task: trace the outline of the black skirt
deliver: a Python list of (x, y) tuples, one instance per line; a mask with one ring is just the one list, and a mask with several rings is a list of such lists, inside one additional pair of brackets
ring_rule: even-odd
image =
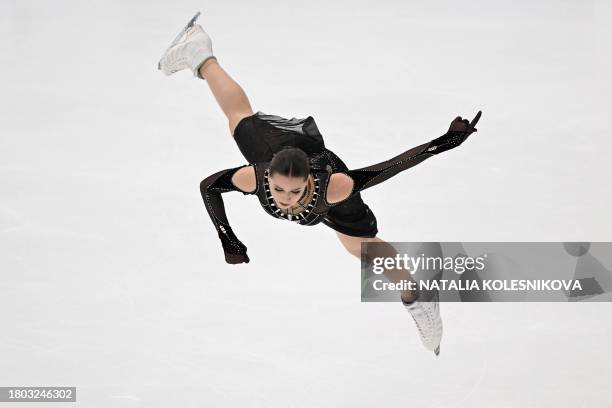
[(234, 131), (234, 138), (241, 152), (250, 164), (265, 162), (271, 161), (274, 154), (279, 151), (285, 146), (293, 146), (301, 149), (309, 156), (319, 152), (325, 148), (323, 139), (312, 116), (302, 119), (294, 118), (288, 119), (275, 115), (269, 115), (259, 111), (252, 115), (243, 118), (237, 125)]
[(346, 235), (357, 237), (368, 238), (376, 237), (378, 232), (377, 225), (377, 220), (374, 214), (367, 204), (363, 202), (361, 195), (358, 193), (344, 202), (330, 209), (326, 217), (322, 222), (329, 227)]
[[(251, 164), (271, 161), (274, 154), (279, 151), (285, 146), (297, 147), (304, 151), (309, 157), (325, 149), (324, 140), (312, 116), (302, 119), (294, 118), (288, 119), (275, 115), (269, 115), (259, 111), (254, 114), (240, 120), (234, 131), (234, 139), (246, 160)], [(367, 204), (363, 202), (360, 193), (357, 194), (340, 204), (331, 208), (322, 222), (329, 227), (346, 235), (358, 237), (375, 237), (378, 233), (376, 217)]]

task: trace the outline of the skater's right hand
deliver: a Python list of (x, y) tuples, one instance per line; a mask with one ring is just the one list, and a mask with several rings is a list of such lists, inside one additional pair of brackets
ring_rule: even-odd
[(227, 263), (232, 264), (248, 263), (251, 261), (246, 253), (242, 254), (237, 254), (229, 253), (225, 252), (225, 258)]
[(219, 231), (219, 237), (221, 240), (225, 256), (226, 262), (230, 264), (248, 263), (250, 261), (247, 252), (247, 248), (236, 236), (230, 226), (225, 226), (224, 229)]

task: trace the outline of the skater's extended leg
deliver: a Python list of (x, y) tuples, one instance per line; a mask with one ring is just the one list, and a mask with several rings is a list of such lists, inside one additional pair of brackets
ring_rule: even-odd
[[(419, 331), (423, 345), (428, 349), (433, 351), (436, 356), (440, 354), (440, 344), (443, 332), (443, 326), (439, 309), (439, 300), (436, 292), (435, 297), (429, 301), (421, 301), (419, 291), (417, 290), (405, 290), (401, 292), (401, 299), (406, 309), (410, 312)], [(372, 253), (368, 250), (368, 257), (390, 257), (395, 258), (397, 252), (394, 247), (378, 237), (372, 238), (363, 238), (350, 236), (336, 232), (341, 242), (349, 252), (359, 258), (361, 258), (361, 242), (378, 242), (383, 245), (375, 245)], [(410, 273), (410, 271), (393, 269), (383, 272), (392, 282), (397, 283), (403, 280), (415, 282)]]
[[(347, 235), (336, 231), (336, 233), (343, 246), (347, 249), (348, 252), (360, 259), (361, 259), (361, 242), (377, 242), (382, 244), (380, 245), (376, 245), (374, 257), (388, 257), (395, 258), (397, 252), (394, 247), (378, 237), (370, 238), (356, 237)], [(404, 269), (401, 270), (393, 268), (394, 269), (386, 269), (384, 274), (391, 282), (398, 283), (404, 281), (414, 281), (409, 271)], [(401, 293), (401, 299), (405, 302), (412, 302), (417, 296), (417, 290), (403, 290)]]
[(254, 113), (244, 91), (224, 70), (219, 64), (213, 53), (212, 42), (211, 38), (204, 30), (201, 25), (194, 23), (200, 15), (199, 11), (187, 24), (164, 53), (158, 64), (158, 68), (168, 76), (188, 68), (198, 77), (207, 81), (214, 96), (229, 122), (230, 132), (232, 137), (236, 126), (241, 119)]
[(227, 72), (223, 69), (215, 58), (211, 58), (200, 67), (200, 75), (206, 79), (215, 98), (229, 121), (230, 134), (233, 136), (234, 130), (239, 121), (244, 117), (252, 115), (253, 111), (247, 96), (241, 86), (233, 80)]

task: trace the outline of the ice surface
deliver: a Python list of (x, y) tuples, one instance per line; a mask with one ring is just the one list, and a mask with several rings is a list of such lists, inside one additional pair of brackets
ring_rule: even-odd
[(612, 88), (610, 51), (612, 7), (608, 1), (486, 1), (383, 2), (345, 1), (275, 2), (59, 1), (0, 1), (0, 321), (0, 386), (41, 385), (77, 386), (77, 402), (83, 407), (378, 407), (385, 406), (486, 407), (603, 406), (612, 400), (611, 303), (441, 304), (445, 330), (440, 358), (423, 349), (410, 316), (400, 304), (359, 303), (359, 261), (345, 252), (332, 231), (322, 224), (311, 229), (271, 218), (260, 209), (254, 197), (226, 194), (225, 201), (234, 230), (249, 248), (250, 265), (225, 265), (220, 244), (199, 196), (199, 182), (213, 172), (245, 163), (229, 134), (227, 123), (206, 83), (185, 72), (167, 78), (155, 68), (161, 53), (186, 20), (198, 10), (220, 63), (247, 92), (254, 109), (286, 117), (314, 116), (327, 144), (353, 168), (379, 162), (444, 133), (455, 116), (471, 117), (482, 108), (479, 131), (458, 149), (428, 161), (362, 195), (378, 217), (380, 237), (392, 241), (611, 241), (612, 221), (610, 111)]

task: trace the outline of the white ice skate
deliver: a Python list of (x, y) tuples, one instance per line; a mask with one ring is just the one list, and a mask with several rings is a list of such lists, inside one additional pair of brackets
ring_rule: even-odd
[(205, 79), (199, 75), (199, 67), (206, 61), (211, 58), (217, 58), (213, 55), (212, 46), (212, 42), (210, 38), (200, 25), (194, 23), (200, 15), (199, 11), (181, 31), (173, 41), (163, 55), (158, 63), (158, 69), (162, 71), (165, 75), (170, 75), (188, 68), (191, 69), (194, 75), (200, 78)]
[(410, 303), (402, 302), (413, 318), (421, 335), (421, 340), (424, 346), (428, 349), (434, 351), (436, 357), (440, 352), (440, 345), (443, 331), (443, 327), (439, 309), (439, 294), (437, 290), (430, 301), (422, 301), (418, 300), (421, 296), (420, 292), (416, 300)]

